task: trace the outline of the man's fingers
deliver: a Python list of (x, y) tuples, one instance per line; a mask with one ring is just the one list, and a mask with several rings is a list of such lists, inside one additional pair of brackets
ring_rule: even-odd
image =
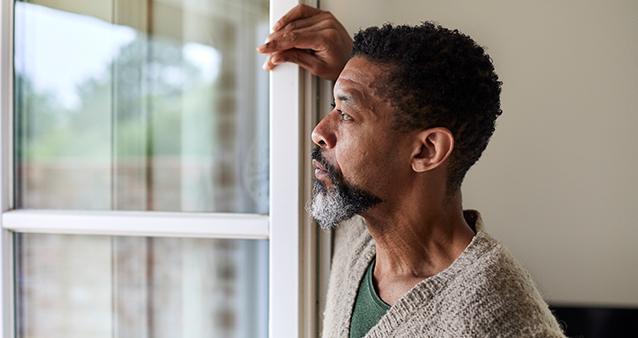
[(296, 20), (305, 18), (310, 17), (323, 12), (322, 10), (302, 4), (299, 4), (292, 9), (276, 22), (274, 26), (272, 27), (273, 31), (278, 31), (289, 23)]
[(310, 53), (305, 50), (292, 49), (285, 51), (268, 55), (262, 67), (265, 71), (269, 71), (275, 68), (276, 65), (288, 62), (297, 64), (304, 68), (309, 70), (317, 68), (317, 65), (320, 61), (314, 56)]
[(312, 27), (322, 28), (326, 26), (336, 26), (335, 24), (336, 20), (332, 14), (328, 12), (321, 12), (317, 14), (310, 17), (294, 20), (290, 22), (278, 30), (273, 34), (279, 33), (283, 33), (307, 28)]
[(268, 55), (265, 62), (264, 61), (263, 69), (267, 71), (274, 69), (276, 65), (288, 62), (297, 64), (308, 70), (317, 68), (316, 64), (320, 62), (315, 56), (305, 50), (292, 49), (285, 51)]
[[(300, 36), (316, 33), (326, 29), (338, 29), (338, 24), (332, 15), (327, 12), (323, 12), (327, 15), (320, 15), (305, 19), (292, 22), (282, 29), (269, 35), (264, 45), (258, 47), (258, 51), (261, 53), (270, 53), (284, 50), (288, 48), (310, 48), (306, 46), (295, 45), (293, 42)], [(272, 40), (275, 43), (269, 44)], [(304, 41), (308, 39), (303, 39), (300, 41)], [(278, 40), (284, 40), (283, 43)]]
[(289, 62), (295, 63), (308, 70), (313, 74), (329, 80), (335, 80), (349, 58), (352, 48), (352, 40), (345, 29), (331, 13), (303, 5), (298, 5), (281, 18), (273, 27), (274, 32), (269, 35), (266, 43), (256, 48), (260, 53), (268, 55), (263, 66), (264, 70), (271, 71), (278, 63)]
[(272, 55), (274, 54), (270, 54), (268, 55), (267, 55), (266, 59), (262, 67), (265, 71), (268, 71), (272, 70), (275, 66), (272, 62)]
[(290, 32), (279, 38), (270, 41), (263, 45), (258, 47), (257, 50), (261, 53), (265, 54), (278, 52), (282, 52), (289, 49), (302, 49), (323, 50), (329, 44), (325, 42), (326, 36), (320, 32), (307, 32), (293, 31), (295, 32)]
[(331, 81), (336, 81), (343, 67), (342, 65), (336, 68), (331, 66), (323, 59), (305, 50), (293, 49), (269, 55), (269, 57), (264, 64), (263, 69), (269, 71), (274, 69), (276, 65), (287, 62), (296, 64), (309, 71), (314, 75), (318, 76)]
[(286, 62), (294, 63), (308, 70), (313, 74), (319, 70), (323, 62), (316, 57), (312, 54), (304, 50), (292, 49), (273, 55), (271, 61), (274, 65)]

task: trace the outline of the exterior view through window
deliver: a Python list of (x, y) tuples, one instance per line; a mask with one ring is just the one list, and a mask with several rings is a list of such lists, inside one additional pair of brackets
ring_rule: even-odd
[[(254, 49), (268, 36), (268, 0), (35, 0), (15, 2), (14, 52), (14, 204), (16, 209), (113, 210), (212, 213), (269, 214), (268, 74), (261, 70), (262, 59)], [(268, 240), (108, 236), (22, 233), (14, 233), (16, 321), (16, 337), (266, 337), (268, 332)]]

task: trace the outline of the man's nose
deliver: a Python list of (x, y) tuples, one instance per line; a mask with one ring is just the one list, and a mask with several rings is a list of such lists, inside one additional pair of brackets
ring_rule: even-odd
[(314, 143), (323, 148), (332, 148), (336, 145), (335, 122), (336, 124), (334, 111), (333, 111), (320, 121), (314, 129), (312, 133), (312, 139)]

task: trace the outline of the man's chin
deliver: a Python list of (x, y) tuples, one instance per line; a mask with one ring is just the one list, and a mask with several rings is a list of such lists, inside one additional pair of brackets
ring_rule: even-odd
[(319, 193), (314, 196), (312, 203), (308, 205), (307, 210), (323, 230), (328, 230), (336, 227), (342, 222), (351, 218), (355, 215), (354, 210), (347, 205), (339, 198), (329, 193)]
[(322, 228), (327, 230), (335, 227), (359, 213), (369, 209), (381, 202), (381, 199), (351, 184), (344, 182), (337, 181), (331, 177), (327, 180), (316, 179), (314, 183), (313, 199), (312, 203), (307, 206), (307, 210)]

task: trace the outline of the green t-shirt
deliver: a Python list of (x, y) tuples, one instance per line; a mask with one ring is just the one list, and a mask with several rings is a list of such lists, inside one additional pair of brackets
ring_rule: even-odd
[(376, 259), (375, 257), (370, 264), (359, 287), (350, 324), (350, 338), (359, 338), (364, 337), (371, 328), (375, 326), (390, 308), (390, 306), (382, 301), (376, 292), (373, 283), (373, 273)]

